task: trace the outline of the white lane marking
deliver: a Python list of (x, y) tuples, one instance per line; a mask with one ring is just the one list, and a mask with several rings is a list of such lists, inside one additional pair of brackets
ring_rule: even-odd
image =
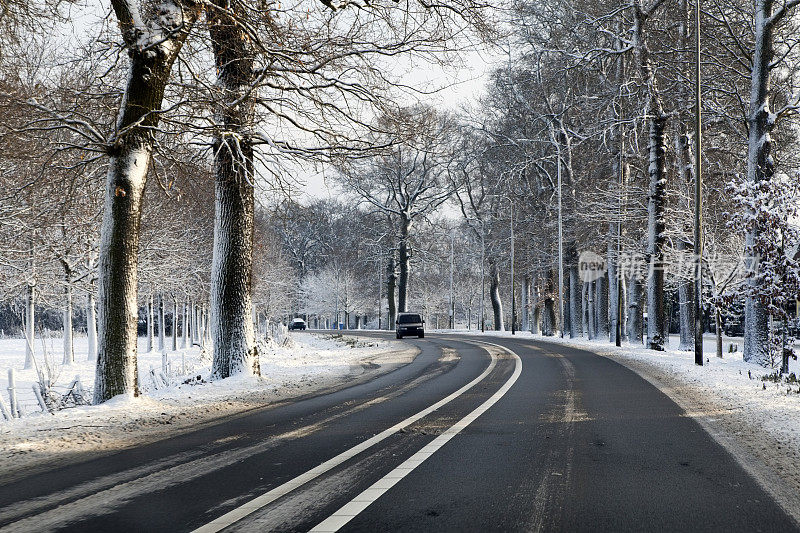
[(191, 533), (216, 533), (310, 481), (325, 473), (424, 417), (455, 399), (480, 382), (488, 376), (496, 366), (497, 358), (495, 354), (491, 354), (491, 361), (488, 367), (477, 377), (470, 382), (448, 396), (406, 419), (308, 471), (225, 514), (207, 524), (196, 529)]
[(511, 350), (495, 344), (515, 357), (515, 369), (512, 375), (500, 389), (476, 409), (470, 413), (389, 473), (357, 496), (311, 530), (311, 532), (322, 533), (336, 532), (380, 497), (423, 462), (503, 397), (517, 380), (522, 370), (522, 362), (520, 357)]

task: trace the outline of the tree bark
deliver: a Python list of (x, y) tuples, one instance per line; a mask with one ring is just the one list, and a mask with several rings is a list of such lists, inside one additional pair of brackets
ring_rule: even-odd
[(178, 330), (177, 326), (178, 322), (178, 313), (179, 315), (177, 298), (173, 295), (173, 301), (172, 328), (171, 332), (172, 342), (172, 351), (177, 351), (178, 347)]
[(251, 314), (254, 219), (254, 152), (252, 134), (255, 121), (255, 100), (257, 95), (253, 86), (256, 75), (254, 69), (255, 54), (250, 39), (234, 17), (246, 15), (240, 12), (241, 5), (223, 0), (214, 0), (218, 9), (208, 11), (209, 29), (217, 72), (217, 132), (213, 140), (215, 183), (216, 197), (211, 289), (211, 327), (213, 346), (213, 378), (219, 379), (238, 374), (260, 374), (259, 360)]
[[(563, 277), (564, 286), (562, 288), (562, 293), (564, 300), (561, 304), (562, 308), (558, 312), (563, 314), (562, 321), (560, 325), (560, 329), (562, 337), (572, 330), (572, 326), (570, 298), (570, 293), (569, 264), (564, 264), (566, 271)], [(553, 283), (558, 284), (558, 277)]]
[(165, 310), (164, 306), (163, 295), (159, 294), (158, 299), (158, 350), (160, 353), (164, 351), (166, 346), (165, 343)]
[(641, 344), (643, 339), (643, 308), (641, 300), (643, 294), (641, 281), (635, 277), (631, 277), (628, 282), (628, 338), (631, 343)]
[(526, 274), (523, 278), (523, 280), (520, 307), (522, 312), (521, 321), (521, 331), (530, 331), (530, 304), (531, 282), (530, 275)]
[[(771, 155), (772, 142), (771, 133), (774, 126), (774, 119), (770, 110), (769, 94), (771, 83), (771, 63), (773, 59), (773, 25), (767, 22), (773, 13), (774, 0), (755, 0), (755, 34), (751, 75), (751, 92), (749, 104), (747, 178), (752, 183), (771, 179), (774, 172), (774, 165)], [(748, 294), (745, 299), (743, 357), (744, 361), (757, 363), (766, 366), (769, 362), (769, 335), (768, 314), (765, 303), (753, 294)], [(754, 246), (759, 236), (759, 229), (753, 224), (745, 236), (745, 255), (753, 258), (755, 254)], [(758, 293), (763, 282), (760, 276), (754, 275), (747, 279), (749, 292)]]
[[(611, 163), (613, 178), (619, 188), (617, 201), (618, 205), (617, 222), (609, 222), (607, 248), (608, 286), (608, 315), (610, 319), (610, 326), (609, 339), (612, 344), (616, 344), (618, 334), (621, 342), (625, 338), (624, 317), (624, 309), (621, 301), (621, 296), (624, 280), (619, 271), (619, 258), (621, 242), (623, 209), (625, 197), (625, 186), (628, 181), (628, 166), (623, 159), (623, 147), (624, 135), (622, 123), (622, 113), (619, 105), (614, 105), (608, 110), (615, 125), (611, 130)], [(624, 56), (619, 56), (614, 65), (614, 91), (618, 90), (625, 83), (624, 76)], [(615, 39), (617, 48), (623, 46), (619, 39)], [(618, 21), (618, 30), (621, 30), (622, 21)]]
[(62, 324), (63, 330), (63, 365), (72, 365), (74, 362), (73, 323), (73, 291), (72, 286), (71, 273), (69, 269), (65, 266), (65, 285), (64, 289), (65, 305)]
[(609, 340), (609, 322), (608, 287), (606, 274), (596, 280), (596, 303), (595, 305), (597, 317), (597, 329), (596, 334), (597, 338)]
[(665, 135), (668, 116), (664, 110), (645, 36), (645, 25), (648, 15), (643, 12), (638, 2), (634, 14), (634, 27), (633, 38), (641, 75), (648, 92), (648, 104), (647, 108), (649, 125), (648, 142), (649, 163), (648, 222), (648, 259), (649, 269), (647, 283), (648, 329), (648, 348), (662, 352), (664, 348), (665, 331), (664, 308), (664, 259), (665, 233), (666, 169), (666, 154)]
[[(676, 129), (675, 144), (676, 166), (678, 177), (678, 182), (687, 192), (691, 192), (695, 180), (694, 161), (689, 135), (688, 121), (686, 117), (686, 110), (682, 110), (679, 116), (681, 120)], [(679, 330), (680, 340), (678, 349), (682, 351), (694, 351), (694, 328), (693, 307), (694, 279), (679, 280), (678, 292), (679, 306)], [(687, 51), (688, 39), (688, 22), (689, 16), (687, 0), (680, 0), (680, 16), (678, 33), (679, 49)], [(680, 93), (684, 101), (685, 108), (690, 100), (689, 67), (684, 65), (680, 85)], [(688, 238), (680, 236), (677, 243), (677, 250), (684, 260), (690, 259), (693, 249), (693, 245)], [(687, 212), (690, 212), (691, 205), (687, 205)], [(684, 232), (691, 235), (691, 228)], [(688, 65), (688, 61), (684, 59), (683, 64)]]
[(387, 288), (388, 310), (388, 329), (391, 330), (395, 328), (396, 310), (396, 302), (395, 298), (396, 290), (396, 283), (397, 277), (395, 271), (395, 262), (393, 256), (389, 261), (387, 268)]
[(198, 304), (194, 301), (191, 305), (191, 320), (190, 335), (192, 340), (192, 344), (195, 345), (200, 343), (200, 337), (199, 333), (200, 329), (199, 314)]
[(398, 299), (398, 304), (399, 312), (407, 312), (407, 308), (408, 288), (410, 272), (410, 261), (412, 253), (409, 241), (409, 233), (411, 225), (411, 220), (403, 218), (401, 221), (399, 245), (399, 268)]
[(26, 356), (24, 366), (25, 369), (32, 368), (35, 355), (35, 350), (34, 346), (35, 338), (35, 287), (31, 282), (27, 286), (27, 291), (25, 301), (25, 335), (26, 345), (25, 350)]
[(497, 331), (505, 331), (505, 328), (503, 320), (503, 309), (500, 294), (500, 277), (499, 268), (496, 261), (492, 260), (490, 266), (490, 297), (493, 311), (494, 323), (494, 329)]
[(583, 305), (582, 290), (582, 283), (579, 276), (579, 271), (577, 262), (578, 257), (573, 244), (568, 252), (569, 274), (569, 296), (570, 338), (583, 337), (583, 320), (582, 309)]
[(147, 353), (152, 352), (154, 348), (154, 337), (155, 333), (154, 312), (153, 296), (152, 293), (148, 295), (147, 306)]
[(146, 178), (153, 149), (153, 132), (157, 127), (164, 94), (172, 66), (200, 10), (195, 6), (185, 6), (166, 0), (167, 9), (147, 11), (145, 20), (132, 14), (124, 2), (112, 1), (129, 56), (129, 71), (114, 138), (110, 144), (103, 220), (101, 230), (99, 263), (98, 354), (94, 393), (95, 404), (124, 393), (138, 394), (137, 341), (138, 310), (137, 305), (138, 273), (137, 266), (140, 221)]
[(97, 355), (97, 330), (96, 307), (94, 292), (89, 292), (87, 299), (87, 326), (88, 348), (87, 360), (92, 361), (96, 361)]
[(189, 317), (189, 301), (185, 299), (183, 306), (182, 331), (182, 349), (187, 349), (189, 343), (188, 339)]
[(595, 304), (594, 299), (595, 293), (594, 282), (587, 283), (584, 283), (584, 290), (586, 306), (586, 330), (588, 339), (592, 340), (595, 339)]
[[(618, 327), (618, 324), (621, 319), (619, 311), (620, 299), (619, 274), (617, 264), (617, 252), (616, 235), (611, 236), (617, 231), (617, 224), (611, 223), (609, 226), (609, 238), (607, 254), (608, 258), (608, 309), (610, 320), (610, 326), (609, 339), (612, 344), (616, 344)], [(622, 337), (624, 337), (624, 330), (619, 323), (619, 329)]]
[(199, 330), (199, 343), (202, 351), (206, 349), (209, 336), (209, 321), (208, 312), (205, 305), (201, 305), (198, 310)]
[(542, 334), (545, 336), (553, 336), (554, 332), (554, 326), (556, 321), (555, 308), (555, 303), (553, 298), (547, 298), (544, 303), (544, 314), (542, 322)]
[[(694, 281), (690, 280), (681, 280), (678, 287), (679, 311), (679, 330), (680, 340), (678, 349), (682, 351), (694, 351), (694, 331), (693, 294)], [(679, 252), (686, 250), (686, 245), (681, 238), (678, 242), (678, 247)]]

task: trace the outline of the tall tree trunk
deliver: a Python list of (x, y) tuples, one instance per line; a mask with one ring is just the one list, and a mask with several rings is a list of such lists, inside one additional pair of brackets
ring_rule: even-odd
[(62, 322), (63, 332), (63, 365), (72, 365), (74, 362), (73, 323), (73, 295), (71, 273), (68, 268), (65, 272), (65, 285), (64, 289), (65, 303), (65, 308), (63, 312), (63, 318)]
[(618, 272), (621, 272), (618, 281), (620, 290), (621, 322), (621, 333), (622, 341), (629, 337), (628, 333), (629, 331), (629, 310), (630, 292), (628, 284), (625, 283), (625, 278), (618, 267)]
[(591, 340), (595, 339), (595, 325), (594, 321), (595, 317), (594, 302), (594, 282), (583, 283), (584, 289), (583, 291), (586, 310), (585, 315), (585, 325), (587, 337)]
[(93, 292), (91, 289), (87, 297), (87, 326), (88, 348), (87, 360), (92, 361), (96, 361), (97, 355), (97, 330), (96, 307), (95, 297)]
[(396, 284), (397, 278), (394, 258), (393, 257), (389, 259), (389, 261), (387, 268), (387, 288), (388, 310), (388, 329), (391, 330), (395, 328), (396, 310), (396, 302), (395, 298), (396, 290)]
[(189, 346), (188, 334), (189, 322), (189, 308), (190, 304), (187, 298), (184, 302), (183, 307), (182, 330), (182, 349), (187, 349)]
[[(691, 90), (689, 81), (690, 71), (688, 57), (684, 57), (679, 91), (683, 101), (683, 108), (679, 114), (680, 121), (676, 130), (675, 142), (676, 168), (678, 176), (678, 182), (688, 194), (692, 190), (695, 179), (693, 160), (694, 161), (689, 135), (688, 121), (686, 116), (691, 95)], [(694, 279), (679, 279), (678, 291), (679, 319), (679, 330), (680, 340), (678, 349), (682, 351), (690, 351), (694, 349), (693, 291)], [(680, 0), (680, 16), (678, 32), (678, 49), (683, 50), (688, 50), (688, 26), (689, 12), (687, 0)], [(677, 244), (677, 250), (684, 260), (689, 260), (693, 251), (693, 244), (689, 241), (689, 237), (679, 236)], [(691, 228), (687, 225), (684, 229), (684, 234), (691, 235)], [(691, 203), (686, 204), (687, 212), (691, 212)]]
[[(562, 337), (572, 332), (571, 308), (570, 299), (570, 288), (569, 265), (565, 263), (565, 272), (563, 278), (564, 285), (562, 288), (562, 293), (564, 300), (561, 304), (562, 308), (558, 312), (563, 315), (560, 327)], [(557, 284), (558, 280), (553, 282)], [(559, 305), (557, 301), (555, 305)]]
[(200, 343), (200, 329), (199, 312), (198, 305), (195, 301), (191, 305), (191, 325), (190, 332), (193, 345)]
[(542, 323), (542, 334), (545, 336), (552, 336), (554, 333), (554, 328), (556, 320), (555, 303), (554, 298), (546, 298), (544, 302), (544, 313)]
[[(679, 318), (679, 330), (680, 340), (678, 349), (682, 351), (694, 351), (694, 328), (693, 297), (694, 292), (693, 287), (695, 283), (691, 280), (679, 280), (678, 292)], [(677, 248), (680, 253), (687, 249), (686, 243), (680, 238)], [(688, 253), (685, 257), (689, 258)]]
[(398, 307), (399, 312), (407, 312), (407, 308), (408, 288), (410, 272), (410, 261), (412, 253), (409, 241), (409, 233), (412, 221), (404, 218), (401, 221), (399, 245), (399, 268), (398, 299)]
[(169, 0), (164, 0), (164, 8), (137, 15), (130, 12), (126, 2), (112, 1), (125, 42), (129, 58), (129, 68), (126, 88), (117, 122), (116, 132), (110, 143), (98, 269), (98, 338), (99, 342), (94, 394), (95, 404), (124, 393), (138, 394), (137, 341), (138, 310), (137, 305), (138, 273), (137, 266), (140, 221), (146, 178), (153, 149), (153, 132), (157, 127), (165, 89), (173, 63), (199, 13), (198, 6), (185, 7)]
[(199, 327), (198, 331), (199, 337), (199, 343), (202, 351), (206, 349), (209, 333), (208, 328), (209, 320), (207, 310), (205, 304), (200, 306), (198, 310), (198, 317)]
[(503, 309), (500, 294), (500, 275), (499, 268), (496, 261), (492, 260), (490, 264), (490, 297), (493, 310), (494, 322), (494, 329), (497, 331), (505, 331), (505, 328), (503, 320)]
[[(628, 182), (628, 173), (629, 167), (624, 161), (624, 133), (622, 123), (622, 113), (619, 105), (612, 105), (608, 111), (615, 125), (611, 130), (610, 154), (611, 158), (612, 179), (616, 184), (618, 189), (617, 206), (618, 210), (616, 222), (609, 222), (607, 248), (608, 285), (608, 315), (610, 319), (610, 326), (609, 339), (612, 344), (616, 344), (618, 334), (621, 342), (625, 337), (624, 318), (624, 308), (621, 301), (624, 284), (624, 280), (619, 270), (619, 256), (621, 243), (623, 211), (625, 203), (625, 186)], [(614, 66), (614, 84), (613, 88), (615, 92), (621, 88), (625, 82), (625, 60), (623, 55), (616, 58)], [(622, 20), (618, 24), (618, 35), (622, 34)], [(619, 39), (615, 39), (615, 46), (620, 49), (622, 45)]]
[(525, 274), (523, 278), (522, 290), (520, 306), (522, 314), (521, 319), (521, 331), (529, 331), (530, 327), (530, 304), (531, 282), (530, 274)]
[(26, 355), (25, 359), (24, 368), (27, 369), (32, 368), (35, 354), (34, 341), (35, 343), (35, 287), (33, 283), (28, 283), (25, 301), (25, 338), (26, 344), (25, 351)]
[(619, 310), (620, 300), (619, 274), (617, 260), (617, 237), (616, 233), (618, 230), (617, 224), (609, 223), (609, 238), (607, 251), (608, 263), (608, 310), (610, 321), (610, 326), (609, 339), (612, 344), (616, 344), (618, 328), (624, 338), (624, 330), (619, 323), (621, 319)]
[(217, 133), (213, 141), (216, 198), (211, 290), (211, 327), (213, 346), (213, 377), (219, 379), (238, 374), (260, 374), (259, 361), (251, 313), (254, 222), (254, 152), (252, 134), (255, 121), (255, 102), (257, 94), (253, 86), (256, 76), (254, 69), (255, 54), (250, 38), (234, 17), (247, 15), (240, 13), (241, 5), (224, 0), (214, 0), (218, 9), (208, 10), (209, 28), (217, 72)]
[(648, 104), (647, 108), (649, 128), (648, 139), (649, 166), (648, 219), (648, 245), (647, 249), (649, 268), (647, 283), (648, 329), (648, 348), (660, 351), (664, 349), (665, 330), (664, 301), (664, 282), (665, 208), (667, 179), (666, 172), (666, 156), (665, 135), (668, 117), (664, 110), (645, 36), (645, 24), (648, 15), (643, 12), (638, 2), (634, 14), (634, 27), (633, 38), (641, 75), (648, 92)]
[[(771, 64), (774, 53), (773, 35), (774, 23), (767, 22), (773, 14), (773, 0), (756, 0), (754, 17), (755, 21), (755, 35), (751, 77), (751, 92), (749, 104), (747, 178), (752, 184), (773, 178), (774, 164), (771, 154), (772, 143), (771, 132), (774, 126), (774, 118), (770, 110), (769, 94), (771, 83)], [(751, 293), (745, 298), (743, 357), (744, 361), (753, 362), (766, 366), (769, 362), (769, 336), (768, 313), (765, 302)], [(752, 224), (745, 236), (745, 255), (752, 258), (756, 255), (754, 247), (759, 235), (759, 228)], [(758, 293), (763, 281), (760, 275), (748, 277), (749, 292)]]
[(642, 296), (643, 294), (641, 281), (633, 275), (628, 282), (628, 289), (627, 293), (628, 299), (628, 324), (627, 333), (629, 341), (636, 344), (641, 344), (643, 339), (643, 313)]
[(583, 336), (583, 319), (582, 310), (583, 306), (582, 289), (582, 282), (579, 275), (579, 270), (577, 262), (578, 256), (573, 243), (569, 248), (568, 256), (569, 272), (569, 300), (570, 332), (570, 338), (575, 338)]
[(596, 280), (596, 302), (597, 326), (596, 337), (606, 340), (609, 340), (609, 321), (608, 290), (607, 275), (604, 275)]
[(664, 349), (666, 330), (666, 325), (664, 309), (664, 263), (665, 229), (664, 210), (666, 195), (665, 155), (664, 132), (666, 125), (666, 116), (659, 119), (651, 119), (650, 136), (650, 186), (648, 200), (648, 242), (649, 274), (647, 286), (648, 326), (648, 348), (659, 351)]
[(534, 282), (531, 287), (530, 316), (530, 332), (535, 335), (539, 333), (540, 316), (539, 293), (537, 286)]
[(163, 297), (160, 293), (158, 299), (158, 351), (162, 353), (165, 349), (165, 311)]
[(154, 337), (155, 333), (154, 312), (154, 308), (153, 297), (152, 293), (148, 295), (147, 306), (147, 353), (154, 351)]
[(178, 314), (179, 314), (177, 298), (173, 295), (173, 301), (172, 328), (171, 334), (172, 340), (172, 351), (177, 351), (178, 347), (178, 330), (177, 326), (178, 322)]

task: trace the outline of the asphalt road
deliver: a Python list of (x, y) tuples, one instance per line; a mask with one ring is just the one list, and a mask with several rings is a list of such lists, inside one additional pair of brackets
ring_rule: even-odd
[(478, 339), (508, 348), (491, 347), (462, 336), (430, 335), (424, 340), (408, 339), (423, 350), (412, 363), (366, 383), (257, 411), (167, 440), (0, 484), (0, 532), (9, 531), (303, 531), (316, 530), (367, 531), (799, 531), (798, 526), (718, 443), (666, 396), (627, 368), (590, 352), (529, 340), (488, 337)]

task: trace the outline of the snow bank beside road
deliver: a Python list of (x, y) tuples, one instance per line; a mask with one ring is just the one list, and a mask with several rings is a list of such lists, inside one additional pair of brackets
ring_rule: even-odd
[[(118, 397), (102, 405), (65, 409), (53, 415), (40, 413), (31, 386), (36, 380), (36, 371), (22, 369), (24, 361), (24, 340), (0, 339), (0, 393), (6, 396), (7, 378), (5, 368), (14, 367), (20, 399), (27, 416), (10, 422), (0, 421), (0, 474), (4, 477), (39, 464), (66, 461), (88, 451), (111, 451), (185, 432), (224, 416), (236, 414), (329, 387), (377, 370), (377, 364), (387, 368), (411, 361), (418, 351), (397, 341), (387, 341), (346, 336), (294, 333), (286, 346), (270, 345), (261, 356), (262, 377), (237, 377), (215, 382), (207, 382), (211, 361), (203, 361), (198, 347), (187, 351), (185, 357), (187, 372), (184, 376), (167, 377), (171, 384), (157, 389), (150, 376), (150, 367), (160, 372), (162, 361), (161, 353), (140, 353), (139, 365), (143, 394), (140, 398)], [(76, 339), (76, 360), (83, 353), (82, 361), (66, 367), (56, 364), (61, 376), (58, 382), (64, 385), (78, 374), (85, 386), (92, 387), (94, 379), (94, 363), (85, 361), (85, 339)], [(168, 354), (174, 368), (181, 368), (181, 350)], [(53, 342), (52, 356), (59, 362), (62, 354), (54, 349), (61, 344), (59, 339)], [(182, 383), (194, 377), (190, 384)]]

